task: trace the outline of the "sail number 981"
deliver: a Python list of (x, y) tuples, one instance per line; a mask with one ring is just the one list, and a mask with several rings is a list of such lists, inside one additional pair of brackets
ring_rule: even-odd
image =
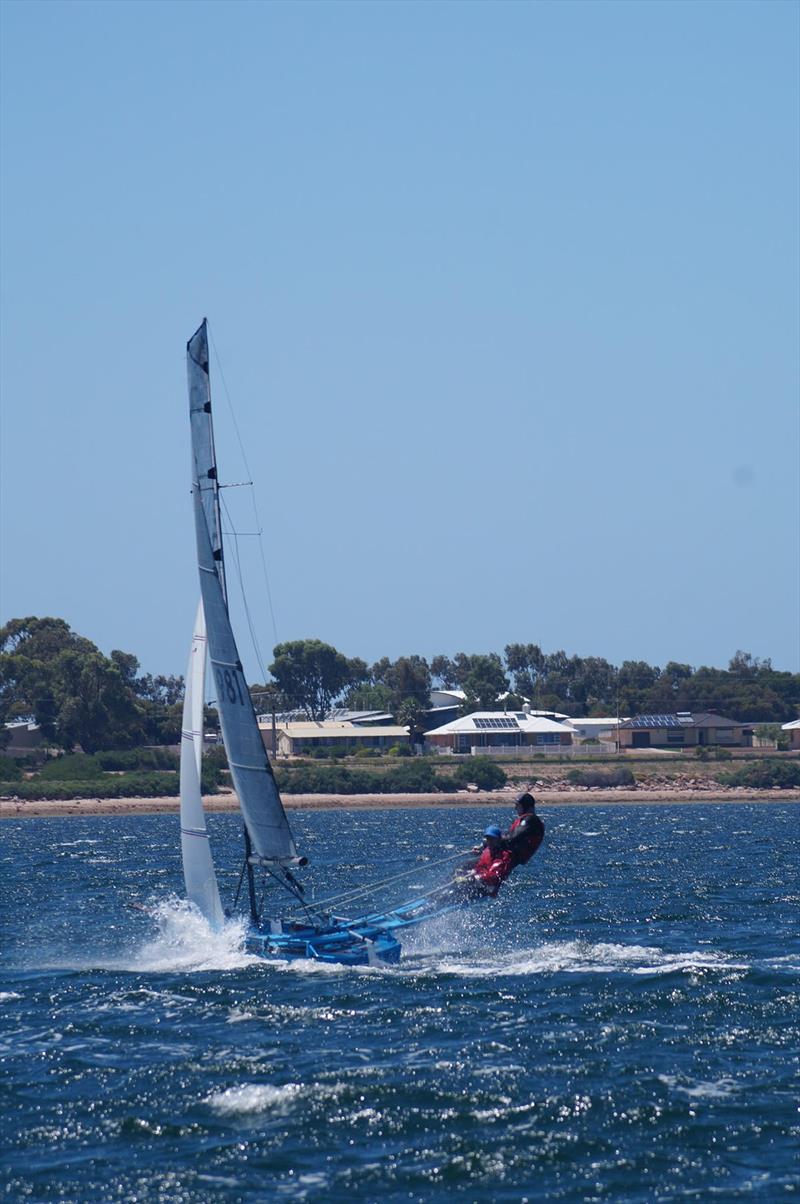
[(245, 705), (245, 697), (243, 693), (239, 675), (236, 670), (217, 668), (216, 675), (219, 701), (225, 700), (232, 704)]

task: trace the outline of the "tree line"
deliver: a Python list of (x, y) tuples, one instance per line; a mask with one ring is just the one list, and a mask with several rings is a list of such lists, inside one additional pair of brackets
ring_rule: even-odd
[[(774, 669), (770, 661), (738, 650), (725, 670), (670, 661), (662, 667), (628, 659), (618, 666), (600, 657), (568, 656), (563, 650), (547, 654), (536, 644), (508, 644), (502, 656), (495, 652), (426, 658), (416, 655), (380, 659), (371, 665), (359, 658), (349, 658), (318, 638), (281, 643), (274, 648), (270, 682), (250, 687), (257, 712), (300, 710), (311, 720), (321, 720), (334, 705), (363, 710), (386, 710), (400, 724), (418, 732), (428, 728), (431, 688), (459, 689), (465, 696), (460, 711), (518, 709), (527, 701), (534, 709), (561, 712), (576, 717), (707, 710), (749, 722), (781, 723), (800, 715), (800, 675)], [(30, 617), (8, 621), (0, 630), (0, 721), (32, 716), (53, 744), (69, 749), (79, 745), (87, 753), (180, 742), (183, 678), (174, 676), (142, 674), (137, 656), (115, 649), (106, 657), (92, 641), (75, 633), (63, 619)], [(215, 727), (214, 711), (207, 712), (209, 727)]]

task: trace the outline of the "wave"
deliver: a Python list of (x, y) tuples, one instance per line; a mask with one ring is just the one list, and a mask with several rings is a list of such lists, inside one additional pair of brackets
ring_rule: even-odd
[(497, 956), (466, 959), (460, 956), (445, 956), (435, 966), (438, 972), (470, 977), (520, 976), (553, 973), (625, 973), (633, 975), (662, 975), (670, 973), (715, 970), (727, 972), (750, 970), (750, 964), (733, 960), (724, 954), (697, 950), (678, 953), (648, 946), (575, 941), (549, 943), (535, 948), (519, 950)]
[(280, 1086), (265, 1084), (241, 1084), (211, 1093), (202, 1101), (218, 1114), (224, 1116), (231, 1116), (268, 1111), (279, 1114), (286, 1114), (297, 1102), (314, 1097), (335, 1097), (344, 1090), (343, 1085), (324, 1086), (317, 1084), (290, 1083)]
[(739, 1088), (734, 1080), (726, 1077), (715, 1081), (691, 1080), (683, 1080), (671, 1075), (657, 1075), (658, 1080), (666, 1086), (693, 1099), (705, 1099), (716, 1100), (729, 1098), (737, 1093)]

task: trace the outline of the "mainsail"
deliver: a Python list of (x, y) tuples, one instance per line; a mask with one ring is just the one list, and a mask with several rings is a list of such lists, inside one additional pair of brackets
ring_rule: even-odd
[(207, 332), (205, 320), (187, 344), (187, 357), (193, 461), (193, 495), (199, 572), (209, 651), (217, 697), (217, 706), (230, 770), (253, 853), (261, 860), (296, 864), (297, 852), (258, 725), (228, 615), (210, 393)]
[(201, 782), (206, 635), (202, 601), (198, 607), (186, 679), (181, 740), (180, 773), (180, 811), (182, 858), (187, 897), (214, 927), (222, 926), (223, 916), (208, 838), (202, 803)]

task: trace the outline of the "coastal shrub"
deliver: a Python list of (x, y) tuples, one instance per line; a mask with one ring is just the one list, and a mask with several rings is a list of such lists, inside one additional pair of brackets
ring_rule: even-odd
[(358, 781), (363, 775), (339, 765), (308, 765), (287, 769), (281, 768), (276, 771), (276, 779), (280, 790), (286, 793), (339, 793), (346, 794), (366, 792), (366, 787), (359, 790)]
[(378, 789), (382, 792), (408, 793), (425, 792), (432, 792), (439, 789), (438, 781), (433, 768), (427, 761), (415, 758), (391, 768), (376, 776), (381, 780), (382, 784)]
[(320, 760), (331, 760), (340, 759), (347, 756), (349, 751), (345, 746), (327, 745), (323, 745), (311, 749), (309, 755), (315, 759)]
[(582, 786), (607, 788), (616, 787), (632, 787), (636, 785), (636, 779), (628, 766), (620, 766), (609, 770), (594, 768), (573, 768), (568, 771), (566, 776), (568, 781), (574, 785)]
[(24, 800), (59, 800), (97, 798), (172, 797), (178, 795), (178, 773), (161, 771), (152, 773), (136, 773), (105, 777), (100, 781), (50, 781), (39, 778), (19, 783), (0, 784), (0, 793), (12, 795)]
[(222, 770), (227, 770), (228, 766), (227, 755), (223, 744), (220, 743), (206, 748), (203, 753), (203, 762)]
[(729, 772), (717, 774), (717, 780), (724, 785), (746, 787), (758, 789), (791, 789), (800, 787), (800, 761), (776, 761), (767, 759), (748, 763)]
[(0, 756), (0, 782), (7, 783), (20, 780), (22, 776), (20, 768), (13, 759), (4, 756)]
[(215, 759), (211, 759), (204, 753), (201, 763), (201, 790), (203, 794), (216, 794), (223, 772)]
[(276, 771), (276, 778), (280, 789), (287, 794), (306, 793), (335, 794), (400, 793), (434, 792), (442, 788), (430, 764), (419, 759), (376, 772), (347, 768), (340, 765), (279, 767)]
[(396, 744), (391, 746), (386, 750), (388, 756), (395, 757), (409, 757), (413, 755), (413, 748), (408, 744)]
[(458, 765), (453, 776), (457, 784), (457, 788), (463, 789), (467, 784), (473, 783), (481, 790), (489, 791), (499, 789), (507, 783), (507, 775), (500, 765), (490, 757), (486, 756), (470, 757), (470, 762)]
[(165, 747), (116, 750), (96, 753), (94, 759), (103, 770), (108, 772), (176, 769), (179, 762), (179, 755), (174, 751)]
[(81, 753), (79, 754), (70, 754), (48, 760), (42, 768), (38, 776), (43, 781), (64, 782), (77, 781), (88, 782), (103, 776), (104, 771), (96, 756)]

